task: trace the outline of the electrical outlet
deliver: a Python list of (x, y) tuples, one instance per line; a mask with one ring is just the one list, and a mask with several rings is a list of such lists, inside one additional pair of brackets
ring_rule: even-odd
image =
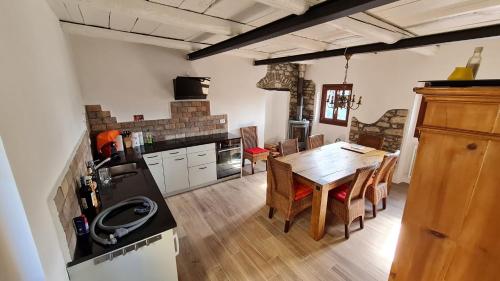
[(225, 124), (226, 122), (226, 120), (224, 119), (220, 119), (220, 124)]

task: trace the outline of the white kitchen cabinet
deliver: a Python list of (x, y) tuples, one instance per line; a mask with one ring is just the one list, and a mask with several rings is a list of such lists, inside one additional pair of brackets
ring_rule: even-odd
[(161, 158), (160, 157), (159, 162), (155, 163), (148, 164), (149, 169), (152, 175), (162, 194), (164, 195), (166, 194), (166, 190), (164, 174), (164, 170)]
[(164, 174), (163, 159), (162, 161), (161, 153), (153, 153), (151, 154), (147, 154), (143, 156), (145, 161), (148, 166), (149, 170), (151, 173), (162, 194), (162, 195), (166, 195), (166, 190)]
[(180, 149), (175, 149), (161, 152), (162, 157), (165, 158), (177, 156), (185, 155), (187, 150), (185, 149), (187, 148), (178, 148)]
[(176, 233), (175, 235), (172, 229), (162, 233), (115, 250), (111, 252), (83, 262), (67, 268), (70, 281), (107, 280), (120, 280), (127, 281), (137, 280), (160, 281), (174, 281), (178, 280), (176, 261), (176, 256), (179, 252), (179, 243)]
[(187, 153), (188, 154), (205, 151), (215, 151), (215, 143), (209, 143), (211, 144), (207, 144), (199, 145), (195, 146), (187, 147), (186, 151)]
[(180, 156), (168, 157), (163, 159), (164, 174), (165, 180), (166, 193), (169, 194), (184, 190), (189, 188), (189, 182), (187, 160), (187, 155), (182, 155)]
[(214, 162), (212, 163), (204, 164), (192, 167), (189, 168), (189, 179), (190, 185), (191, 187), (195, 187), (215, 182), (217, 179), (216, 167), (216, 163)]
[(162, 156), (161, 152), (157, 152), (155, 153), (151, 153), (143, 155), (143, 157), (145, 161), (147, 164), (154, 163), (158, 163), (158, 160), (162, 161), (161, 160)]
[(192, 153), (188, 154), (188, 167), (198, 166), (198, 165), (216, 162), (216, 154), (215, 150), (207, 150), (209, 151), (204, 151)]
[(195, 146), (147, 154), (146, 153), (143, 157), (149, 168), (152, 175), (161, 191), (164, 196), (176, 194), (187, 190), (216, 182), (217, 180), (216, 156), (215, 143), (211, 143)]

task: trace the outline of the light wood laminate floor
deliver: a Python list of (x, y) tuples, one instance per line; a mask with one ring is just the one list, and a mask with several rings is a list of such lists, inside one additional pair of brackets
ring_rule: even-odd
[(276, 214), (273, 219), (267, 219), (268, 208), (265, 204), (266, 184), (266, 172), (260, 172), (255, 174), (168, 198), (167, 202), (177, 221), (180, 244), (180, 253), (177, 259), (179, 280), (361, 280), (387, 280), (397, 239), (401, 217), (407, 191), (407, 184), (394, 185), (389, 198), (387, 209), (378, 213), (377, 218), (372, 220), (370, 204), (367, 205), (364, 230), (359, 230), (359, 223), (354, 222), (351, 226), (351, 236), (349, 240), (344, 240), (343, 223), (331, 213), (327, 214), (327, 234), (319, 241), (315, 241), (308, 235), (310, 210), (301, 213), (292, 224), (289, 234), (283, 233), (284, 222), (280, 213)]

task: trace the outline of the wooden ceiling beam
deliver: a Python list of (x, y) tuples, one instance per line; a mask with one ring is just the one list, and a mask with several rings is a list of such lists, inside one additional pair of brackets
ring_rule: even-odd
[(309, 27), (361, 12), (387, 4), (397, 1), (395, 0), (331, 0), (313, 6), (302, 15), (291, 15), (268, 24), (254, 29), (211, 46), (188, 54), (188, 59), (194, 60), (235, 49), (300, 30)]
[(345, 53), (350, 54), (371, 53), (412, 48), (466, 40), (500, 36), (500, 24), (493, 25), (456, 31), (447, 32), (403, 39), (393, 44), (377, 43), (338, 49), (324, 51), (304, 54), (291, 56), (259, 60), (255, 61), (253, 65), (264, 65), (289, 62), (318, 59), (339, 56), (343, 56)]
[[(88, 37), (109, 39), (113, 40), (150, 45), (186, 51), (193, 51), (208, 46), (207, 44), (184, 41), (156, 36), (108, 29), (100, 27), (62, 21), (60, 23), (62, 30), (66, 33), (79, 35)], [(255, 58), (265, 59), (269, 57), (269, 54), (257, 51), (240, 49), (229, 52), (226, 54), (241, 57), (256, 59)]]
[(306, 12), (309, 8), (309, 4), (304, 0), (254, 0), (254, 1), (276, 8), (298, 15), (300, 15)]
[(152, 21), (177, 27), (217, 34), (232, 36), (245, 32), (253, 28), (252, 27), (239, 23), (205, 15), (177, 8), (142, 0), (60, 0), (64, 3), (76, 3), (81, 6), (88, 6), (101, 9), (108, 11), (121, 13), (121, 14)]

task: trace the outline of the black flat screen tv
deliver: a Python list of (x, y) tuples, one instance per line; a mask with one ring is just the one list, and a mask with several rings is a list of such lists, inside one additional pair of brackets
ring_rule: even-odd
[(206, 99), (208, 94), (208, 90), (210, 85), (210, 77), (185, 77), (179, 76), (173, 80), (174, 85), (174, 92), (175, 100), (198, 99)]

